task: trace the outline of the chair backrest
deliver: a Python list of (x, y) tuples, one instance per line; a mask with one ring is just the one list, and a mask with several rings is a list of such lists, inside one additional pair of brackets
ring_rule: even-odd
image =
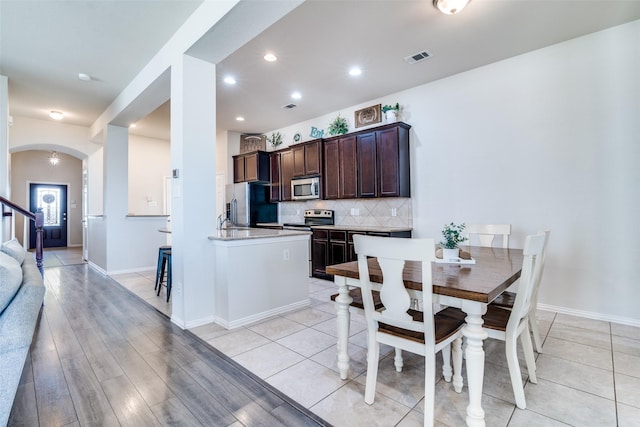
[[(424, 333), (426, 346), (435, 346), (432, 300), (432, 283), (431, 262), (435, 260), (435, 243), (433, 239), (410, 239), (355, 235), (354, 240), (355, 251), (358, 256), (358, 266), (363, 300), (367, 322), (379, 322), (409, 330)], [(404, 285), (403, 272), (405, 261), (417, 261), (421, 263), (422, 270), (424, 322), (416, 322), (407, 312), (411, 306), (411, 298)], [(380, 298), (385, 308), (377, 313), (371, 293), (372, 285), (370, 281), (368, 261), (368, 257), (376, 257), (382, 271), (383, 281), (380, 291)]]
[(539, 283), (544, 262), (543, 256), (548, 234), (540, 232), (526, 237), (523, 253), (523, 261), (521, 273), (519, 281), (518, 290), (507, 326), (507, 331), (513, 330), (519, 327), (522, 322), (526, 321), (528, 315), (530, 311), (535, 287)]
[(494, 238), (497, 236), (502, 236), (502, 248), (509, 248), (509, 237), (511, 233), (511, 224), (466, 224), (465, 229), (465, 233), (469, 240), (464, 244), (477, 245), (485, 247), (492, 247), (494, 243)]

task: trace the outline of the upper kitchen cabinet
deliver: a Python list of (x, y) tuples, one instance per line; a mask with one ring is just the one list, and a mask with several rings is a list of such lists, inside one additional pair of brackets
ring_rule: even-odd
[(278, 202), (282, 200), (281, 177), (281, 157), (280, 152), (271, 152), (269, 156), (270, 162), (270, 202)]
[(315, 175), (320, 175), (322, 170), (322, 142), (320, 139), (292, 146), (291, 149), (293, 156), (293, 176), (297, 177)]
[(292, 150), (285, 150), (280, 153), (280, 179), (281, 197), (281, 201), (292, 201), (291, 182), (294, 175), (294, 158)]
[(234, 183), (258, 181), (270, 181), (270, 164), (269, 155), (267, 152), (259, 151), (254, 152), (241, 154), (239, 155), (233, 156), (234, 172)]
[(324, 160), (325, 168), (323, 177), (324, 179), (324, 199), (352, 199), (357, 197), (357, 161), (356, 136), (352, 134), (333, 138), (324, 141)]
[(410, 126), (402, 122), (398, 122), (356, 134), (357, 142), (358, 197), (410, 197), (409, 130)]

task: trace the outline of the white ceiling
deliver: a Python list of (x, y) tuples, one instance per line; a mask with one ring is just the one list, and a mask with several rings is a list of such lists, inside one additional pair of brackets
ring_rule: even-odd
[[(640, 0), (473, 0), (461, 14), (450, 16), (439, 13), (428, 0), (309, 0), (218, 64), (218, 128), (241, 132), (266, 132), (520, 54), (640, 18)], [(63, 110), (66, 122), (89, 127), (199, 5), (200, 1), (178, 0), (150, 1), (114, 0), (50, 1), (0, 0), (0, 74), (9, 77), (10, 114), (48, 120), (48, 110)], [(138, 123), (135, 133), (168, 139), (168, 103)], [(187, 53), (210, 61), (211, 43), (221, 43), (218, 37), (205, 37)], [(424, 49), (433, 56), (412, 66), (404, 62), (402, 58)], [(351, 78), (346, 72), (353, 65), (359, 65), (364, 71), (359, 78)], [(279, 56), (277, 63), (267, 63), (261, 58), (268, 49)], [(236, 86), (226, 86), (221, 80), (232, 73), (237, 80)], [(87, 83), (76, 78), (79, 72), (91, 74), (96, 79)], [(295, 101), (289, 97), (293, 90), (301, 91), (303, 99)], [(281, 107), (292, 102), (298, 107), (290, 110)], [(234, 120), (239, 114), (247, 119), (243, 122)]]

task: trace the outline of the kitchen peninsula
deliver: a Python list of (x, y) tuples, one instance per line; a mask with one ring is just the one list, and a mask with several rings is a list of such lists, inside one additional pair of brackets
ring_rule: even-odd
[(308, 277), (309, 241), (311, 232), (299, 230), (281, 230), (231, 227), (227, 229), (217, 230), (216, 234), (208, 237), (215, 249), (215, 322), (228, 329), (239, 327), (265, 318), (309, 305)]

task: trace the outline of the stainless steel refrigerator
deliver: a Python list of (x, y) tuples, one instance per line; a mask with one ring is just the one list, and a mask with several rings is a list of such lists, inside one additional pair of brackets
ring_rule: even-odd
[(278, 204), (269, 202), (270, 188), (269, 183), (255, 182), (249, 183), (228, 184), (226, 187), (226, 195), (227, 217), (234, 225), (241, 226), (254, 226), (258, 223), (269, 223), (278, 222)]

